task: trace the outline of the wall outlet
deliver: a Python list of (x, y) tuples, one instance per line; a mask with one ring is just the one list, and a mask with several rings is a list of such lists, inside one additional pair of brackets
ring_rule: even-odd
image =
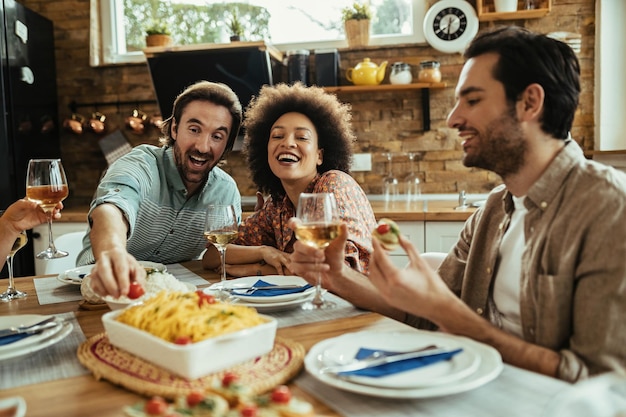
[(370, 153), (357, 153), (353, 155), (353, 159), (351, 169), (351, 171), (355, 172), (362, 171), (372, 171), (372, 158)]

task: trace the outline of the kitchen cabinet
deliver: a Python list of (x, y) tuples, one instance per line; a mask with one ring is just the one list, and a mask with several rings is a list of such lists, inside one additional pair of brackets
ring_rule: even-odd
[(417, 90), (421, 91), (423, 130), (428, 132), (430, 129), (430, 89), (442, 89), (448, 86), (444, 81), (439, 83), (423, 83), (401, 84), (362, 85), (356, 86), (357, 85), (343, 86), (323, 87), (325, 91), (339, 94), (344, 93), (363, 93), (378, 92), (401, 91), (408, 91)]
[(456, 243), (460, 233), (465, 223), (461, 221), (440, 221), (436, 222), (425, 222), (424, 240), (425, 252), (443, 252), (447, 253)]
[[(88, 226), (88, 222), (53, 222), (52, 229), (54, 241), (56, 241), (58, 237), (65, 234), (75, 232), (86, 232)], [(33, 228), (33, 246), (35, 255), (45, 249), (48, 244), (48, 227), (46, 223)], [(35, 275), (41, 275), (45, 273), (46, 263), (49, 262), (55, 262), (58, 260), (43, 260), (35, 258)], [(66, 251), (68, 249), (57, 245), (57, 249)]]
[(535, 8), (529, 9), (525, 9), (526, 0), (518, 0), (518, 10), (514, 12), (507, 12), (503, 13), (495, 12), (494, 0), (476, 0), (476, 4), (477, 14), (480, 21), (518, 20), (523, 19), (532, 19), (544, 17), (546, 15), (551, 11), (552, 0), (531, 0)]
[[(407, 237), (418, 248), (421, 253), (424, 249), (424, 222), (418, 221), (396, 221), (403, 235)], [(400, 248), (389, 253), (390, 256), (394, 265), (399, 268), (404, 268), (408, 262), (408, 257), (403, 249)]]

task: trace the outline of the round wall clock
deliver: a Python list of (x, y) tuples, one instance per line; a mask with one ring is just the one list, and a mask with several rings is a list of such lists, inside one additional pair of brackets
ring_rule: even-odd
[(476, 35), (479, 27), (479, 21), (473, 6), (465, 0), (440, 0), (430, 7), (425, 16), (423, 27), (424, 34), (427, 41), (433, 48), (446, 53), (462, 52)]

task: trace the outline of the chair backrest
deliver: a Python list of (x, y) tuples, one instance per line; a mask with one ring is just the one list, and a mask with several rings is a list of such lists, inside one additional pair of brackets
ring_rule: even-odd
[(61, 250), (68, 252), (68, 256), (66, 257), (47, 260), (45, 264), (45, 274), (58, 274), (63, 272), (76, 266), (76, 260), (79, 253), (82, 249), (82, 241), (85, 234), (84, 230), (77, 232), (73, 232), (65, 234), (55, 238), (54, 242), (56, 247)]
[(426, 252), (421, 254), (422, 259), (424, 259), (431, 267), (432, 268), (436, 270), (443, 261), (447, 255), (447, 253), (441, 252)]

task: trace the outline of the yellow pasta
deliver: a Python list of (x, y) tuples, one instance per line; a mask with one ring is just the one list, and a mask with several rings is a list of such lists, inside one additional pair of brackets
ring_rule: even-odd
[(200, 296), (194, 292), (173, 292), (163, 291), (140, 304), (125, 309), (116, 319), (121, 322), (148, 332), (169, 342), (174, 342), (178, 339), (188, 337), (192, 343), (198, 342), (209, 338), (231, 333), (267, 322), (254, 309), (249, 307), (218, 302), (211, 304), (204, 302), (199, 304)]

